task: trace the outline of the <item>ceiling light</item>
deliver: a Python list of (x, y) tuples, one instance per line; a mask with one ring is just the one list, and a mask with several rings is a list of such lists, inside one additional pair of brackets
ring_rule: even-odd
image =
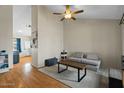
[(72, 17), (71, 14), (65, 14), (65, 16), (63, 16), (67, 19), (70, 19)]
[(22, 30), (18, 30), (19, 33), (22, 33)]
[(72, 11), (70, 7), (70, 5), (66, 5), (66, 9), (64, 13), (52, 13), (58, 15), (62, 15), (63, 16), (64, 14), (64, 17), (59, 20), (62, 21), (66, 19), (70, 19), (75, 20), (77, 19), (73, 16), (76, 14), (78, 14), (84, 12), (84, 10), (80, 10)]

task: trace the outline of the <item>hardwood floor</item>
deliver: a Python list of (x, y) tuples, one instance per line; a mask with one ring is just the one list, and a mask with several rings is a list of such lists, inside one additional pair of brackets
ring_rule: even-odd
[(8, 72), (1, 74), (0, 75), (0, 87), (3, 88), (64, 88), (69, 87), (60, 82), (48, 76), (43, 73), (39, 72), (36, 68), (32, 67), (31, 62), (32, 58), (30, 57), (23, 57), (25, 58), (21, 58), (19, 63), (15, 65), (14, 65), (13, 69), (12, 69)]
[(124, 89), (124, 70), (122, 70), (122, 77), (123, 87)]

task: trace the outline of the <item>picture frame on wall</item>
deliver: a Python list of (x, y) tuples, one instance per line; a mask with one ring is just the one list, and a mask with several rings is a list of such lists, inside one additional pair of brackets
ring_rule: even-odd
[(31, 47), (34, 48), (38, 48), (38, 33), (39, 32), (36, 31), (32, 32), (32, 42)]

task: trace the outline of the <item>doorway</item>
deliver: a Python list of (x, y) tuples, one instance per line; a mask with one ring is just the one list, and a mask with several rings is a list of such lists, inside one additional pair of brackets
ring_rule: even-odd
[(21, 62), (32, 62), (32, 58), (31, 45), (31, 6), (29, 5), (14, 5), (13, 8), (13, 64), (17, 64)]

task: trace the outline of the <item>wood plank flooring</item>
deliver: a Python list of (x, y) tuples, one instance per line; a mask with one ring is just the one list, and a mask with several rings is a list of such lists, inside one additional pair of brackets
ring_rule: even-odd
[(13, 69), (12, 69), (8, 72), (1, 74), (0, 75), (0, 87), (3, 88), (64, 88), (69, 87), (60, 82), (50, 77), (43, 73), (39, 72), (36, 68), (32, 67), (31, 62), (32, 58), (30, 57), (23, 57), (25, 58), (21, 58), (19, 63), (15, 65), (14, 65)]
[(124, 69), (122, 73), (122, 74), (123, 86), (124, 88)]

